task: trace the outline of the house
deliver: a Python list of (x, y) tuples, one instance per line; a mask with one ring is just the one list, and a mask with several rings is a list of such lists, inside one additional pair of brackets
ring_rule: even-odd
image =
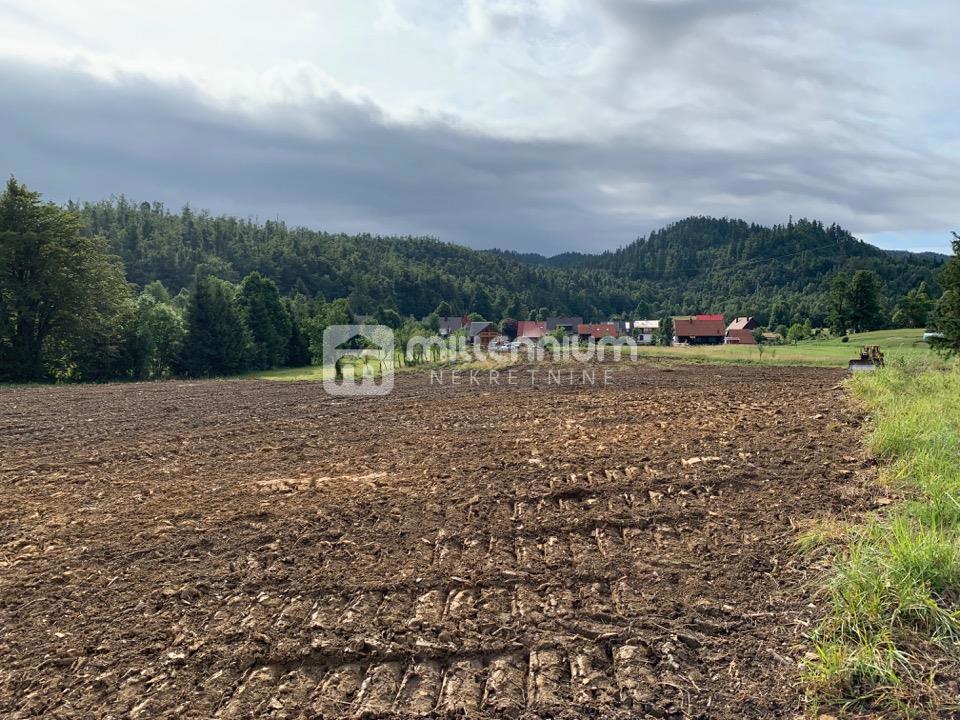
[(578, 326), (583, 323), (583, 317), (572, 316), (570, 317), (548, 317), (546, 321), (546, 329), (548, 333), (560, 328), (564, 329), (567, 334), (574, 334)]
[(533, 340), (538, 340), (546, 336), (548, 331), (545, 321), (519, 321), (517, 331), (517, 339), (521, 339), (525, 338)]
[(679, 316), (673, 318), (674, 330), (674, 344), (707, 345), (718, 345), (723, 343), (726, 331), (726, 325), (722, 314), (699, 314), (691, 316)]
[(500, 335), (499, 331), (495, 325), (491, 322), (483, 321), (475, 321), (470, 323), (467, 329), (467, 335), (468, 341), (483, 348), (487, 348), (492, 341)]
[(438, 319), (438, 331), (440, 336), (445, 337), (456, 332), (469, 325), (470, 321), (469, 316), (440, 316)]
[(595, 340), (599, 340), (605, 337), (611, 337), (616, 338), (620, 336), (615, 323), (609, 322), (607, 323), (579, 324), (577, 328), (577, 334), (581, 340), (586, 340), (591, 338)]
[(772, 332), (766, 332), (761, 334), (761, 341), (765, 344), (777, 344), (782, 341), (782, 337), (780, 334)]
[(727, 326), (724, 342), (726, 344), (730, 344), (753, 345), (757, 344), (754, 335), (754, 330), (758, 327), (758, 323), (751, 317), (738, 317)]
[(634, 335), (638, 343), (645, 344), (652, 344), (654, 341), (654, 336), (659, 329), (660, 324), (659, 320), (636, 320), (631, 323), (630, 328)]

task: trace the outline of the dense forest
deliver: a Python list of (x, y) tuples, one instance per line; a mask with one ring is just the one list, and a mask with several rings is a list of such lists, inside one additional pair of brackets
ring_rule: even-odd
[(543, 312), (601, 320), (633, 314), (656, 318), (671, 313), (722, 312), (729, 316), (755, 315), (765, 324), (810, 320), (817, 326), (829, 316), (830, 278), (837, 272), (873, 271), (880, 278), (882, 303), (891, 313), (896, 300), (925, 281), (929, 294), (939, 295), (935, 274), (946, 258), (928, 255), (892, 254), (858, 240), (839, 227), (803, 220), (769, 228), (742, 221), (699, 217), (682, 220), (618, 250), (596, 255), (567, 254), (550, 258), (499, 251), (478, 251), (428, 238), (333, 235), (272, 221), (260, 223), (185, 209), (175, 214), (159, 204), (133, 203), (121, 198), (77, 207), (89, 235), (104, 235), (111, 251), (122, 258), (130, 281), (141, 286), (157, 279), (173, 292), (191, 285), (198, 269), (235, 283), (254, 270), (275, 281), (283, 294), (298, 293), (327, 300), (346, 297), (353, 313), (371, 314), (383, 306), (420, 319), (445, 302), (453, 313), (475, 312), (487, 319), (524, 318)]
[[(747, 314), (797, 340), (822, 325), (840, 333), (892, 325), (925, 326), (941, 294), (938, 279), (956, 279), (956, 259), (941, 273), (946, 257), (887, 252), (857, 240), (841, 228), (804, 220), (770, 228), (734, 220), (697, 217), (680, 221), (615, 251), (595, 255), (571, 253), (551, 258), (495, 250), (478, 251), (428, 238), (333, 234), (182, 209), (178, 214), (158, 204), (132, 203), (123, 198), (60, 208), (11, 178), (0, 198), (0, 380), (147, 378), (172, 375), (207, 376), (319, 361), (325, 327), (353, 322), (358, 315), (371, 316), (405, 336), (436, 329), (437, 316), (468, 314), (514, 328), (518, 319), (542, 319), (548, 315), (580, 315), (589, 321), (638, 318), (666, 318), (676, 313), (721, 312), (730, 317)], [(942, 309), (955, 306), (957, 293), (947, 289), (940, 302)]]

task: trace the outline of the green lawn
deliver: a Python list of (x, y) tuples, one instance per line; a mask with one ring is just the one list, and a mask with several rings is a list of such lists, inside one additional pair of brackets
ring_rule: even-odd
[[(727, 345), (723, 346), (664, 347), (655, 346), (638, 348), (638, 358), (661, 358), (674, 359), (679, 362), (704, 363), (727, 363), (734, 364), (759, 363), (777, 365), (808, 365), (834, 367), (846, 367), (848, 361), (856, 356), (861, 345), (879, 345), (888, 360), (931, 357), (930, 349), (922, 340), (923, 329), (896, 329), (850, 335), (847, 344), (837, 339), (814, 340), (792, 345), (765, 346), (762, 358), (756, 346)], [(320, 381), (324, 379), (323, 369), (317, 365), (308, 367), (249, 372), (241, 377), (268, 380), (305, 381)], [(438, 365), (422, 365), (417, 367), (401, 368), (400, 371), (423, 370)]]
[(848, 342), (842, 343), (839, 338), (807, 341), (792, 345), (765, 346), (762, 356), (756, 346), (725, 345), (721, 346), (661, 347), (643, 347), (639, 349), (639, 357), (660, 357), (692, 362), (753, 363), (784, 365), (805, 365), (846, 367), (848, 361), (857, 356), (860, 345), (879, 345), (888, 360), (899, 358), (926, 357), (931, 355), (930, 349), (922, 340), (923, 329), (897, 329), (855, 334), (850, 334)]

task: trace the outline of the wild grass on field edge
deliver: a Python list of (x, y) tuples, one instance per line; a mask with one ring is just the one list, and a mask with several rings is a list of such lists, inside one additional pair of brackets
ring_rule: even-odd
[(899, 362), (879, 372), (860, 374), (851, 381), (851, 388), (873, 416), (868, 445), (882, 465), (883, 479), (896, 485), (909, 500), (845, 536), (828, 586), (828, 612), (814, 634), (815, 652), (802, 669), (812, 703), (848, 706), (864, 703), (905, 716), (960, 711), (960, 443), (960, 366), (934, 370), (929, 363)]

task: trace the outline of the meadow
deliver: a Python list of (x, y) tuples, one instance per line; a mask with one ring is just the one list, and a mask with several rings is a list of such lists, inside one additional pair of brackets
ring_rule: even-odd
[[(889, 361), (913, 362), (936, 357), (922, 340), (923, 330), (906, 328), (848, 335), (848, 342), (842, 342), (838, 337), (803, 341), (796, 344), (770, 345), (764, 346), (762, 351), (756, 346), (731, 345), (678, 347), (644, 346), (638, 348), (638, 358), (672, 361), (683, 363), (791, 365), (825, 367), (846, 367), (848, 361), (857, 356), (860, 345), (879, 345)], [(299, 368), (287, 368), (247, 373), (241, 377), (255, 379), (297, 381), (320, 381), (333, 377), (332, 369), (325, 375), (322, 366), (307, 366)], [(485, 362), (483, 368), (509, 363), (509, 355), (503, 354)], [(429, 364), (399, 368), (400, 371), (425, 370), (439, 365)], [(464, 367), (474, 367), (477, 363), (471, 363)]]

